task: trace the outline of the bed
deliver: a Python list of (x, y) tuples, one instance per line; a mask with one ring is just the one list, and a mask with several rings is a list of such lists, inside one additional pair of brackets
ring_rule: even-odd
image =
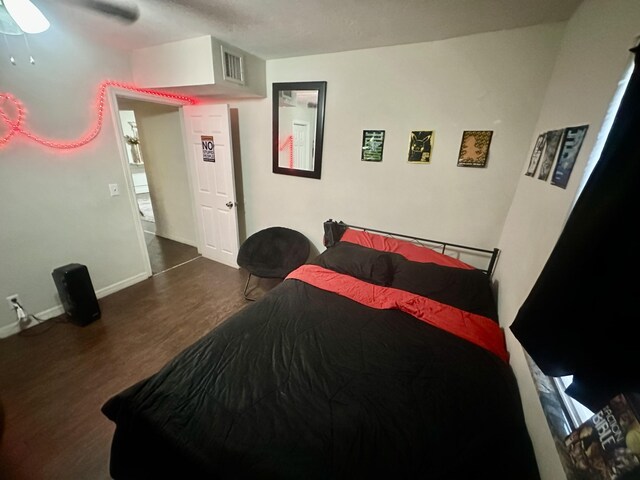
[[(538, 479), (539, 473), (524, 420), (519, 394), (498, 321), (489, 278), (499, 252), (441, 243), (417, 239), (354, 227), (330, 220), (324, 224), (326, 250), (299, 268), (258, 301), (251, 303), (185, 350), (154, 375), (111, 397), (101, 411), (116, 424), (110, 459), (110, 474), (116, 479), (174, 478), (259, 479), (418, 478), (441, 479)], [(456, 257), (463, 251), (487, 256), (488, 267), (476, 268)]]

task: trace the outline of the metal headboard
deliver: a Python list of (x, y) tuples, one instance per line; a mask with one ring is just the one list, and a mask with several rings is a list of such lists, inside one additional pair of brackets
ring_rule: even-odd
[(341, 221), (335, 221), (330, 219), (324, 223), (324, 243), (326, 247), (332, 246), (340, 239), (347, 228), (355, 229), (385, 235), (394, 238), (398, 238), (410, 241), (424, 247), (430, 248), (434, 250), (439, 250), (441, 254), (446, 254), (447, 250), (451, 251), (477, 253), (489, 255), (488, 267), (484, 269), (478, 268), (491, 277), (495, 269), (500, 250), (498, 248), (488, 249), (475, 247), (454, 243), (429, 239), (364, 227), (348, 224)]

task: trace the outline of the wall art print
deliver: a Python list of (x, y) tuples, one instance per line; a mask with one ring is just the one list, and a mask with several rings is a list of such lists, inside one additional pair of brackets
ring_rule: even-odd
[(546, 132), (545, 148), (542, 157), (538, 179), (545, 181), (548, 179), (550, 173), (557, 153), (558, 147), (564, 133), (564, 129), (559, 129)]
[(569, 179), (588, 129), (588, 125), (581, 126), (571, 127), (566, 128), (556, 166), (551, 179), (551, 184), (566, 189)]
[(533, 177), (537, 170), (544, 148), (546, 144), (546, 132), (539, 135), (530, 158), (530, 162), (525, 175)]
[(408, 158), (408, 163), (423, 164), (429, 164), (431, 160), (431, 156), (433, 144), (433, 138), (434, 134), (433, 131), (412, 131), (411, 135)]
[(363, 130), (361, 161), (381, 162), (383, 157), (383, 151), (385, 134), (385, 130)]
[(462, 137), (457, 166), (466, 167), (485, 167), (487, 160), (492, 137), (494, 131), (464, 131)]

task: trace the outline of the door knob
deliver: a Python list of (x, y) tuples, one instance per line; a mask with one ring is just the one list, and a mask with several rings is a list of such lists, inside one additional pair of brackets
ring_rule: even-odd
[(233, 202), (230, 201), (226, 203), (226, 206), (230, 209), (234, 206)]

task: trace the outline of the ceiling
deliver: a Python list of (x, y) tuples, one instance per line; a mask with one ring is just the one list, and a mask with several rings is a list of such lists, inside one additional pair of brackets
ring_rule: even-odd
[(80, 0), (33, 0), (57, 27), (69, 29), (107, 45), (128, 50), (209, 34), (220, 40), (264, 59), (290, 57), (437, 40), (483, 32), (502, 30), (567, 20), (583, 0), (110, 0), (119, 4), (136, 3), (141, 11), (137, 22), (129, 25), (77, 6)]

